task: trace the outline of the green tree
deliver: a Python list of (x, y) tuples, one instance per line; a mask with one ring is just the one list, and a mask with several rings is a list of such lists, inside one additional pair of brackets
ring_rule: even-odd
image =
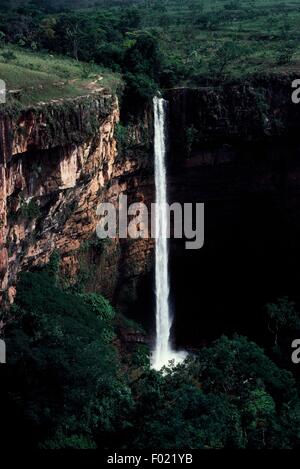
[(18, 287), (14, 311), (15, 321), (8, 326), (6, 333), (7, 346), (11, 352), (9, 356), (9, 364), (12, 370), (13, 380), (10, 391), (15, 407), (20, 414), (24, 413), (28, 435), (35, 435), (33, 441), (28, 441), (29, 446), (38, 444), (43, 447), (95, 447), (98, 435), (106, 435), (113, 430), (121, 429), (126, 420), (122, 418), (122, 413), (130, 404), (130, 392), (120, 374), (117, 353), (109, 341), (103, 339), (103, 332), (107, 326), (105, 322), (112, 318), (112, 310), (106, 301), (100, 298), (70, 295), (57, 287), (52, 276), (47, 271), (22, 274)]
[(228, 69), (232, 65), (241, 60), (250, 53), (249, 48), (235, 41), (225, 41), (220, 47), (219, 46), (210, 61), (209, 64), (210, 71), (218, 76), (222, 76)]
[(124, 78), (126, 83), (124, 92), (128, 101), (132, 100), (135, 105), (138, 100), (146, 101), (152, 98), (158, 91), (159, 87), (157, 83), (151, 78), (145, 74), (140, 74), (126, 73)]
[(128, 72), (140, 74), (145, 74), (154, 79), (159, 76), (161, 65), (161, 57), (159, 48), (157, 40), (150, 34), (143, 33), (138, 35), (133, 46), (127, 51), (125, 56), (124, 63), (125, 68)]
[[(236, 336), (232, 339), (223, 337), (210, 346), (202, 349), (197, 355), (191, 356), (181, 365), (169, 368), (160, 373), (151, 370), (147, 371), (131, 385), (136, 402), (134, 426), (137, 430), (134, 437), (135, 446), (139, 448), (152, 448), (158, 446), (164, 449), (227, 448), (279, 448), (298, 447), (300, 440), (300, 416), (297, 410), (291, 424), (292, 408), (299, 409), (299, 400), (295, 383), (291, 373), (280, 369), (271, 361), (257, 345), (243, 337)], [(288, 421), (293, 429), (288, 429)]]
[(271, 303), (266, 306), (267, 313), (268, 327), (273, 337), (274, 341), (274, 345), (277, 346), (281, 340), (286, 337), (287, 333), (300, 331), (300, 318), (298, 313), (295, 308), (295, 303), (290, 301), (287, 297), (278, 299), (277, 303)]
[(276, 57), (276, 63), (279, 65), (286, 65), (291, 63), (294, 55), (295, 55), (297, 48), (297, 44), (293, 41), (285, 41), (280, 44), (279, 49), (280, 49)]

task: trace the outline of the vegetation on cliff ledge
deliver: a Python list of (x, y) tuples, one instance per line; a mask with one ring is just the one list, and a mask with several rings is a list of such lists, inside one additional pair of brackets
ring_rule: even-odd
[(71, 58), (29, 50), (15, 46), (6, 44), (5, 46), (0, 47), (0, 78), (5, 81), (8, 91), (8, 102), (23, 105), (31, 105), (51, 101), (55, 102), (69, 98), (73, 98), (90, 95), (94, 93), (105, 92), (113, 93), (122, 88), (122, 81), (120, 75), (98, 65), (81, 62), (75, 60)]

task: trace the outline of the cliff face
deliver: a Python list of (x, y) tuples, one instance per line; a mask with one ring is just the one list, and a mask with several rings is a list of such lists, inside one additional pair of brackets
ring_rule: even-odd
[[(153, 317), (153, 240), (112, 240), (102, 243), (95, 235), (97, 222), (96, 209), (100, 202), (116, 202), (121, 193), (128, 194), (128, 203), (143, 201), (149, 206), (154, 200), (153, 155), (153, 119), (151, 107), (140, 110), (133, 119), (127, 114), (123, 125), (119, 125), (119, 109), (117, 100), (109, 94), (45, 104), (23, 111), (0, 113), (0, 271), (1, 297), (13, 301), (18, 272), (46, 263), (54, 249), (61, 253), (61, 271), (69, 282), (80, 281), (87, 290), (99, 291), (126, 310), (135, 311), (139, 317)], [(300, 173), (298, 136), (300, 124), (300, 107), (291, 102), (291, 79), (278, 79), (271, 82), (256, 81), (248, 84), (171, 90), (166, 94), (169, 104), (169, 199), (178, 202), (206, 202), (206, 246), (199, 252), (187, 252), (180, 241), (171, 240), (171, 276), (176, 318), (193, 324), (193, 332), (199, 336), (194, 320), (186, 321), (187, 298), (191, 299), (190, 312), (199, 299), (195, 297), (200, 279), (206, 292), (211, 292), (211, 285), (224, 287), (229, 276), (215, 263), (215, 272), (210, 274), (216, 252), (225, 253), (228, 245), (232, 251), (243, 243), (255, 251), (258, 246), (266, 248), (272, 243), (282, 247), (284, 243), (293, 243), (293, 250), (300, 234), (299, 211), (300, 204), (299, 195)], [(256, 225), (261, 222), (261, 239), (256, 233), (250, 220)], [(280, 230), (274, 224), (274, 220), (281, 224)]]
[(225, 332), (238, 331), (259, 339), (267, 336), (268, 332), (262, 328), (265, 304), (285, 295), (300, 303), (299, 288), (300, 279), (298, 265), (299, 261), (300, 211), (300, 146), (299, 141), (300, 119), (300, 106), (292, 103), (292, 79), (278, 79), (268, 81), (259, 81), (222, 87), (210, 87), (193, 90), (174, 89), (168, 93), (170, 121), (169, 184), (170, 200), (180, 202), (205, 202), (205, 247), (199, 251), (186, 251), (180, 241), (171, 241), (171, 285), (176, 316), (177, 341), (183, 345), (197, 345), (202, 338), (216, 337)]
[[(53, 250), (59, 250), (61, 257), (61, 269), (72, 284), (76, 275), (80, 277), (86, 288), (94, 287), (112, 298), (119, 280), (120, 263), (125, 271), (127, 259), (135, 256), (136, 260), (128, 274), (131, 278), (144, 269), (147, 262), (148, 247), (141, 245), (122, 247), (117, 239), (106, 243), (97, 240), (95, 233), (97, 222), (96, 211), (98, 204), (104, 201), (116, 203), (119, 193), (125, 192), (135, 199), (140, 197), (138, 193), (143, 183), (140, 170), (146, 162), (136, 159), (132, 153), (118, 155), (114, 131), (120, 119), (117, 98), (106, 96), (80, 98), (74, 101), (55, 102), (24, 111), (3, 113), (0, 117), (1, 147), (0, 176), (0, 283), (2, 300), (6, 295), (11, 303), (15, 293), (15, 283), (19, 272), (48, 262)], [(139, 132), (135, 126), (134, 140), (138, 146)]]
[[(297, 138), (299, 131), (299, 121), (300, 113), (299, 106), (292, 103), (292, 82), (295, 77), (271, 77), (267, 79), (253, 79), (248, 82), (229, 84), (221, 86), (209, 86), (196, 89), (178, 89), (170, 90), (167, 94), (170, 112), (170, 138), (172, 146), (171, 157), (176, 160), (176, 164), (184, 159), (188, 159), (199, 154), (199, 150), (206, 151), (206, 157), (213, 151), (218, 149), (227, 153), (230, 147), (266, 142), (272, 142), (276, 139), (288, 140)], [(202, 157), (203, 164), (208, 162), (207, 157), (205, 162)]]
[(171, 191), (178, 199), (191, 198), (195, 201), (204, 201), (239, 197), (243, 194), (271, 194), (281, 196), (296, 190), (299, 184), (298, 163), (300, 119), (300, 106), (292, 102), (292, 78), (275, 78), (268, 80), (257, 80), (248, 83), (193, 89), (177, 89), (168, 91), (170, 140), (169, 169)]

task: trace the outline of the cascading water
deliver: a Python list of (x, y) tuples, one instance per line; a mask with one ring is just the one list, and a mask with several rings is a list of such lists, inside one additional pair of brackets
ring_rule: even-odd
[(156, 369), (160, 369), (171, 361), (179, 362), (185, 358), (184, 352), (177, 352), (172, 349), (171, 342), (171, 334), (172, 320), (170, 312), (169, 299), (168, 250), (168, 241), (167, 239), (168, 227), (167, 194), (166, 171), (166, 165), (165, 161), (166, 153), (166, 131), (165, 127), (166, 117), (166, 101), (159, 97), (155, 97), (153, 102), (154, 106), (154, 145), (155, 167), (156, 204), (155, 223), (156, 238), (155, 261), (156, 304), (156, 342), (155, 349), (152, 356), (152, 366)]

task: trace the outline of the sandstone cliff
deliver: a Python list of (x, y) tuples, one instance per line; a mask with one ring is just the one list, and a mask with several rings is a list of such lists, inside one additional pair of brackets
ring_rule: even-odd
[[(0, 279), (1, 297), (13, 301), (17, 276), (20, 271), (47, 263), (53, 251), (58, 250), (61, 256), (61, 270), (71, 283), (78, 274), (88, 287), (99, 290), (112, 298), (119, 279), (118, 272), (123, 264), (121, 271), (128, 270), (131, 277), (144, 270), (147, 262), (148, 247), (129, 244), (124, 255), (117, 239), (108, 243), (102, 243), (96, 239), (95, 230), (97, 222), (96, 209), (101, 201), (116, 202), (118, 195), (124, 191), (136, 199), (142, 182), (139, 171), (143, 161), (135, 159), (133, 153), (118, 155), (114, 131), (119, 121), (118, 99), (109, 95), (100, 95), (44, 104), (27, 110), (6, 110), (0, 114), (1, 151), (0, 162)], [(125, 266), (128, 255), (137, 259), (131, 266)], [(139, 131), (135, 125), (133, 138), (138, 145)]]

